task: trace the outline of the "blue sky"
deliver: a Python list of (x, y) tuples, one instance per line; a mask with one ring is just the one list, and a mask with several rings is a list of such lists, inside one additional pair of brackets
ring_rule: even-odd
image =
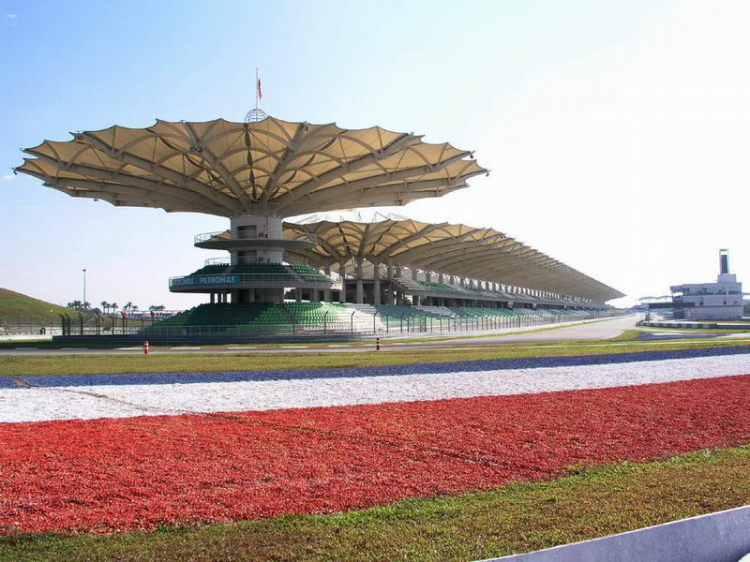
[(215, 254), (192, 247), (193, 234), (225, 228), (228, 221), (218, 217), (110, 207), (107, 203), (72, 199), (10, 170), (23, 161), (19, 148), (37, 145), (44, 139), (67, 139), (69, 131), (105, 128), (114, 124), (145, 128), (156, 118), (171, 120), (241, 119), (253, 103), (254, 67), (261, 67), (265, 111), (282, 119), (337, 123), (348, 128), (378, 125), (475, 150), (481, 164), (492, 169), (491, 177), (472, 180), (472, 187), (440, 200), (413, 203), (395, 212), (428, 221), (451, 221), (499, 229), (635, 297), (666, 293), (670, 284), (710, 280), (716, 274), (719, 248), (730, 247), (733, 270), (750, 281), (750, 253), (747, 242), (750, 71), (749, 6), (745, 1), (593, 1), (343, 2), (37, 2), (0, 0), (0, 59), (2, 63), (0, 159), (0, 236), (4, 242), (0, 286), (63, 304), (81, 296), (81, 268), (89, 270), (88, 299), (185, 308), (201, 298), (168, 293), (167, 277), (189, 273)]

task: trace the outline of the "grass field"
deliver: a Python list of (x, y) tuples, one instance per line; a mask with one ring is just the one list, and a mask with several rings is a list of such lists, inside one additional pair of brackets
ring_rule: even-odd
[(265, 354), (261, 352), (246, 353), (143, 355), (56, 355), (0, 356), (0, 376), (72, 374), (70, 375), (130, 373), (194, 372), (288, 369), (309, 369), (377, 366), (530, 357), (550, 357), (690, 349), (750, 346), (750, 342), (727, 340), (697, 340), (699, 341), (661, 342), (615, 341), (601, 343), (583, 342), (568, 342), (564, 344), (518, 344), (462, 348), (344, 353), (329, 352), (281, 353)]
[(71, 314), (76, 312), (70, 309), (44, 301), (19, 293), (6, 289), (0, 288), (0, 318), (11, 318), (15, 319), (19, 318), (24, 320), (35, 319), (49, 319), (56, 322), (59, 320), (58, 314), (62, 314), (66, 313)]
[(572, 467), (567, 477), (545, 483), (510, 485), (493, 490), (437, 499), (404, 501), (383, 507), (328, 516), (298, 516), (201, 527), (164, 527), (155, 532), (106, 535), (11, 535), (0, 538), (0, 561), (26, 562), (125, 561), (187, 562), (217, 560), (345, 560), (356, 561), (409, 560), (430, 561), (473, 560), (549, 547), (625, 531), (738, 506), (750, 503), (750, 446), (731, 449), (703, 451), (646, 464), (625, 463), (612, 467)]

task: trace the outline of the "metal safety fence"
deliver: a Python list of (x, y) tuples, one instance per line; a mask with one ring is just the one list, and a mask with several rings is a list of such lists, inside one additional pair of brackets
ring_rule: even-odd
[(612, 312), (592, 312), (577, 314), (549, 314), (541, 313), (513, 315), (453, 316), (431, 316), (415, 313), (404, 313), (399, 316), (361, 313), (357, 311), (347, 312), (331, 317), (326, 313), (320, 322), (310, 324), (300, 323), (221, 325), (164, 326), (156, 319), (145, 317), (99, 316), (85, 320), (81, 317), (60, 316), (56, 322), (52, 319), (38, 320), (34, 319), (0, 318), (0, 335), (74, 336), (79, 335), (113, 336), (136, 335), (158, 338), (200, 337), (213, 338), (226, 337), (331, 335), (338, 334), (383, 335), (460, 333), (465, 332), (486, 332), (539, 327), (571, 322), (600, 319), (615, 316)]

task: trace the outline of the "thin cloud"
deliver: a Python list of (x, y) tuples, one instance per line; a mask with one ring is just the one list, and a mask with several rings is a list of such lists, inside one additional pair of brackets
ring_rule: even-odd
[(11, 181), (14, 179), (14, 175), (10, 174), (9, 174), (2, 176), (2, 179), (6, 181)]
[(16, 14), (6, 14), (6, 21), (12, 21), (16, 20), (17, 17)]

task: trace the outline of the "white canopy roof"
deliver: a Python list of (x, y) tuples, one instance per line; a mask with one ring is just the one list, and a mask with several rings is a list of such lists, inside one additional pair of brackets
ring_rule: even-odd
[(403, 205), (416, 199), (441, 196), (467, 186), (468, 178), (488, 172), (472, 159), (472, 153), (455, 148), (448, 143), (436, 144), (424, 143), (418, 135), (388, 131), (379, 127), (349, 130), (330, 124), (293, 123), (269, 117), (256, 123), (236, 123), (221, 119), (205, 122), (179, 122), (157, 121), (153, 126), (142, 129), (114, 126), (103, 130), (74, 133), (71, 141), (48, 141), (23, 151), (31, 156), (17, 170), (40, 179), (48, 186), (73, 196), (100, 199), (119, 206), (156, 207), (171, 212), (199, 212), (224, 216), (248, 214), (273, 214), (282, 217), (356, 207)]
[(319, 266), (333, 265), (359, 258), (375, 263), (388, 263), (447, 274), (585, 298), (600, 302), (624, 296), (618, 291), (516, 240), (490, 228), (476, 228), (458, 224), (428, 224), (413, 220), (385, 220), (371, 223), (346, 221), (340, 222), (323, 221), (309, 224), (284, 223), (284, 237), (290, 239), (304, 239), (309, 232), (317, 237), (318, 245), (306, 250), (291, 250), (286, 252), (288, 260), (297, 256)]

